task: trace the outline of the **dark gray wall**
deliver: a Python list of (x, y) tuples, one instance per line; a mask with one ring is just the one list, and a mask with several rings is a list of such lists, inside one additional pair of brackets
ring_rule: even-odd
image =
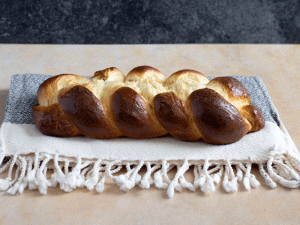
[(130, 44), (163, 43), (300, 43), (300, 22), (299, 1), (293, 0), (282, 1), (270, 0), (232, 0), (220, 1), (216, 0), (198, 1), (194, 0), (136, 1), (107, 0), (103, 1), (95, 1), (87, 0), (83, 1), (75, 0), (66, 1), (60, 0), (31, 0), (21, 1), (5, 0), (0, 3), (0, 43), (25, 43), (82, 44)]

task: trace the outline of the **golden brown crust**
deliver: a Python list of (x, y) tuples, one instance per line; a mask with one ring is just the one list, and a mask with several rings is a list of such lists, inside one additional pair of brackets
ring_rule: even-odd
[(209, 81), (205, 75), (204, 75), (200, 72), (195, 70), (187, 69), (182, 69), (184, 70), (180, 70), (170, 75), (168, 79), (174, 79), (176, 77), (178, 78), (179, 77), (186, 74), (200, 76)]
[(248, 127), (238, 110), (231, 104), (223, 98), (223, 97), (213, 90), (206, 88), (194, 91), (189, 97), (188, 101), (191, 107), (194, 119), (199, 128), (200, 131), (205, 142), (213, 144), (227, 144), (235, 142), (241, 139), (248, 131)]
[(152, 78), (158, 80), (156, 81), (161, 81), (165, 80), (165, 76), (163, 75), (161, 71), (160, 71), (155, 68), (148, 66), (140, 66), (136, 67), (129, 72), (125, 78), (126, 81), (138, 81), (140, 80)]
[(188, 69), (184, 69), (176, 72), (172, 74), (164, 81), (164, 85), (169, 85), (173, 84), (177, 81), (181, 79), (184, 81), (187, 76), (190, 78), (193, 78), (190, 80), (199, 81), (204, 84), (205, 84), (209, 82), (208, 78), (200, 72), (193, 70)]
[(127, 76), (128, 79), (132, 74), (139, 74), (137, 75), (142, 76), (147, 72), (152, 71), (158, 73), (162, 73), (159, 70), (150, 66), (142, 65), (144, 66), (140, 66), (136, 67), (129, 72)]
[(31, 112), (33, 118), (35, 123), (35, 125), (40, 132), (46, 135), (62, 137), (69, 137), (79, 135), (80, 133), (76, 126), (74, 125), (70, 119), (66, 117), (62, 110), (61, 111), (60, 107), (58, 103), (50, 106), (45, 107), (38, 105), (40, 106), (33, 106)]
[(109, 124), (104, 107), (99, 100), (93, 93), (83, 86), (77, 85), (59, 95), (58, 98), (59, 103), (62, 109), (67, 116), (75, 125), (80, 131), (84, 135), (92, 138), (101, 139), (116, 138), (114, 137), (120, 136), (113, 129), (113, 127)]
[(193, 131), (185, 105), (183, 101), (173, 92), (167, 92), (165, 93), (161, 93), (155, 96), (153, 101), (154, 101), (155, 114), (162, 127), (164, 127), (167, 131), (169, 133), (174, 137), (180, 140), (187, 141), (196, 141), (200, 139), (200, 137), (197, 133)]
[(241, 82), (236, 79), (232, 77), (218, 77), (213, 79), (208, 83), (207, 87), (212, 89), (219, 93), (221, 95), (227, 100), (229, 101), (237, 107), (240, 108), (251, 103), (250, 95), (248, 91), (243, 85)]
[[(115, 67), (111, 67), (103, 70), (96, 71), (94, 74), (94, 78), (95, 77), (102, 80), (107, 81), (105, 80), (110, 80), (112, 76), (114, 79), (121, 79), (119, 80), (123, 81), (125, 76), (124, 75), (120, 70)], [(113, 73), (113, 76), (112, 75)]]
[(236, 79), (232, 77), (217, 77), (210, 81), (211, 83), (216, 82), (223, 85), (224, 87), (228, 92), (230, 97), (237, 98), (244, 98), (249, 100), (249, 104), (250, 102), (250, 95), (247, 89), (243, 86), (241, 82)]
[(57, 102), (56, 99), (57, 95), (61, 88), (65, 87), (65, 84), (73, 85), (77, 83), (83, 83), (86, 78), (77, 75), (69, 74), (61, 74), (56, 76), (55, 76), (48, 79), (43, 82), (40, 86), (37, 92), (37, 98), (40, 105), (48, 106), (49, 105), (53, 102)]
[(200, 139), (212, 144), (227, 144), (235, 142), (242, 138), (247, 132), (254, 132), (264, 128), (264, 119), (259, 109), (250, 104), (250, 96), (247, 90), (237, 79), (230, 77), (219, 77), (210, 81), (200, 72), (193, 70), (182, 70), (174, 73), (166, 79), (160, 71), (150, 66), (139, 66), (130, 71), (126, 77), (117, 68), (113, 67), (98, 71), (90, 78), (69, 74), (64, 74), (53, 77), (45, 81), (39, 88), (37, 95), (40, 106), (32, 107), (32, 113), (36, 126), (43, 134), (55, 136), (73, 136), (82, 134), (94, 138), (104, 139), (125, 136), (133, 138), (153, 138), (169, 133), (177, 139), (188, 141), (196, 141)]
[(142, 96), (132, 89), (128, 87), (123, 87), (115, 91), (112, 97), (112, 112), (117, 126), (122, 133), (127, 137), (144, 139), (148, 138), (152, 138), (157, 137), (162, 135), (156, 128), (153, 121), (150, 118), (146, 104)]
[(261, 130), (265, 125), (265, 121), (263, 117), (262, 113), (260, 110), (260, 109), (253, 105), (246, 105), (241, 109), (241, 113), (244, 118), (248, 120), (251, 125), (252, 126), (250, 131), (248, 132), (255, 132)]

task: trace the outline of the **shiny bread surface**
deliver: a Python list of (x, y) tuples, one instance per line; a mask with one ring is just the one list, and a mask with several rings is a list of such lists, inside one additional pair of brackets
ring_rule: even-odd
[(197, 141), (201, 139), (208, 143), (221, 145), (233, 143), (239, 140), (248, 133), (258, 131), (264, 127), (265, 122), (261, 112), (256, 106), (251, 105), (250, 95), (246, 88), (236, 79), (232, 77), (218, 77), (209, 81), (207, 77), (195, 70), (181, 70), (174, 73), (167, 78), (158, 70), (149, 66), (139, 66), (130, 71), (126, 76), (119, 70), (113, 67), (95, 72), (94, 76), (88, 78), (71, 74), (64, 74), (51, 77), (40, 85), (37, 94), (39, 105), (32, 107), (32, 115), (36, 126), (44, 135), (66, 137), (82, 135), (98, 139), (109, 139), (123, 136), (140, 139), (159, 137), (168, 134), (181, 141)]

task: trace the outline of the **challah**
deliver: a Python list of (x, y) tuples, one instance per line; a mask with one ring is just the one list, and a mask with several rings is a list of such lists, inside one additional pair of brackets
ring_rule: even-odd
[(219, 77), (209, 81), (202, 73), (192, 70), (180, 70), (167, 78), (158, 70), (148, 66), (139, 66), (130, 71), (126, 77), (121, 71), (114, 67), (95, 72), (93, 77), (87, 78), (76, 75), (64, 74), (52, 77), (41, 84), (37, 93), (39, 105), (32, 107), (32, 114), (36, 127), (45, 135), (65, 137), (83, 135), (98, 139), (105, 139), (125, 136), (139, 139), (160, 137), (168, 133), (175, 138), (185, 141), (197, 141), (201, 139), (208, 143), (215, 144), (227, 144), (236, 142), (249, 132), (254, 132), (263, 128), (265, 123), (262, 113), (257, 107), (250, 104), (250, 96), (247, 90), (237, 79), (230, 77)]

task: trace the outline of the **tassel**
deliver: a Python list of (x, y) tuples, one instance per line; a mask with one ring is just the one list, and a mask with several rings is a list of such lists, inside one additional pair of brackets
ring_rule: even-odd
[(172, 169), (173, 169), (174, 166), (171, 166), (170, 168), (170, 164), (165, 161), (167, 160), (163, 160), (162, 163), (162, 174), (165, 180), (169, 185), (171, 182), (167, 174), (167, 172), (168, 172)]
[(17, 159), (17, 155), (14, 155), (12, 160), (11, 161), (10, 165), (9, 163), (9, 168), (8, 177), (5, 179), (0, 179), (0, 191), (5, 191), (9, 189), (12, 184), (11, 179), (12, 181), (12, 171)]
[(175, 188), (176, 190), (181, 192), (182, 189), (180, 183), (179, 185), (178, 180), (189, 168), (189, 164), (187, 160), (185, 159), (184, 163), (183, 164), (178, 170), (174, 178), (170, 184), (169, 185), (167, 191), (167, 195), (168, 193), (169, 198), (173, 197)]
[[(91, 168), (90, 162), (87, 162), (82, 165), (83, 166), (78, 167), (78, 172), (76, 177), (76, 181), (75, 183), (76, 187), (83, 188), (85, 184), (85, 175)], [(81, 158), (80, 161), (79, 160), (78, 165), (82, 164), (81, 163)], [(83, 168), (84, 168), (81, 173), (80, 174), (80, 170)]]
[(226, 192), (231, 192), (231, 190), (228, 183), (229, 182), (228, 178), (229, 172), (228, 166), (225, 166), (225, 172), (223, 180), (223, 187)]
[(181, 184), (177, 181), (176, 186), (175, 184), (174, 190), (179, 191), (177, 192), (182, 192), (182, 188)]
[(117, 185), (119, 183), (119, 185), (121, 190), (126, 192), (130, 190), (134, 185), (134, 182), (133, 181), (128, 179), (131, 174), (132, 174), (134, 170), (132, 169), (131, 168), (129, 163), (128, 162), (126, 166), (127, 170), (127, 173), (124, 175), (122, 176), (121, 174), (121, 179), (120, 177), (119, 182), (117, 181)]
[(199, 178), (197, 183), (196, 184), (197, 186), (202, 187), (204, 184), (206, 180), (206, 178), (204, 174), (200, 174), (200, 178)]
[(235, 177), (234, 176), (231, 180), (230, 182), (229, 180), (229, 184), (231, 191), (235, 191), (236, 192), (238, 188), (237, 178)]
[(245, 175), (243, 182), (245, 189), (249, 191), (251, 189), (250, 186), (250, 179), (248, 175)]
[(157, 188), (166, 189), (168, 186), (168, 184), (163, 182), (163, 179), (161, 170), (157, 171), (154, 175), (154, 181), (155, 185)]
[(214, 174), (213, 179), (214, 183), (219, 184), (219, 183), (224, 171), (224, 166), (221, 166), (221, 167), (218, 173)]
[(150, 162), (147, 162), (146, 165), (147, 171), (141, 181), (140, 186), (142, 188), (148, 188), (146, 189), (150, 188), (150, 177), (152, 170), (151, 171), (151, 166)]
[[(15, 185), (12, 186), (12, 187), (7, 190), (7, 193), (11, 195), (15, 195), (17, 192), (22, 181), (20, 180), (22, 179), (18, 180), (18, 179), (20, 168), (20, 166), (18, 166), (16, 172), (15, 179), (10, 183)], [(18, 181), (18, 182), (15, 181), (19, 180)]]
[(51, 183), (42, 175), (42, 172), (38, 171), (37, 176), (38, 188), (41, 194), (47, 194), (47, 189), (50, 185), (51, 187)]
[[(182, 176), (183, 178), (183, 174), (179, 176), (176, 184), (174, 188), (176, 191), (181, 192), (182, 192), (182, 186), (180, 182), (179, 181)], [(177, 165), (177, 172), (180, 168), (179, 165)]]
[(243, 173), (241, 169), (240, 170), (239, 166), (236, 166), (237, 174), (237, 179), (238, 181), (242, 181), (243, 179)]
[(208, 171), (209, 165), (210, 167), (208, 160), (205, 160), (205, 163), (203, 168), (204, 182), (202, 186), (201, 184), (201, 191), (205, 193), (209, 192), (210, 191), (214, 192), (215, 190), (214, 181), (213, 183), (213, 178), (209, 175)]
[(99, 177), (99, 172), (100, 168), (99, 167), (102, 160), (97, 160), (97, 161), (94, 165), (92, 175), (89, 179), (85, 181), (85, 185), (88, 189), (89, 190), (95, 189), (94, 188), (97, 183), (98, 183)]
[[(77, 159), (77, 161), (75, 167), (73, 167), (72, 172), (66, 174), (66, 178), (67, 182), (71, 189), (75, 189), (77, 187), (78, 183), (77, 181), (81, 178), (80, 173), (82, 164), (82, 160), (79, 156)], [(80, 184), (80, 187), (83, 187), (84, 184)], [(69, 171), (64, 171), (67, 172)], [(84, 183), (84, 180), (83, 181)]]
[(178, 184), (178, 181), (174, 180), (169, 184), (167, 191), (167, 194), (169, 198), (172, 198), (174, 195), (175, 186)]
[(206, 183), (201, 187), (201, 191), (205, 193), (207, 193), (211, 191), (212, 192), (216, 191), (215, 190), (214, 181), (213, 183), (213, 179), (210, 175), (209, 177), (208, 175)]
[[(21, 165), (19, 165), (21, 172), (21, 173), (18, 179), (17, 186), (15, 183), (15, 185), (17, 189), (15, 193), (19, 192), (17, 193), (19, 194), (23, 193), (24, 188), (22, 187), (25, 186), (21, 184), (25, 183), (23, 181), (25, 176), (27, 164), (27, 162), (24, 157), (20, 157), (21, 159)], [(17, 175), (16, 178), (18, 177)]]
[(120, 188), (122, 191), (127, 192), (134, 187), (135, 183), (133, 181), (126, 179), (123, 183)]
[(281, 157), (284, 159), (284, 163), (285, 163), (287, 167), (291, 169), (291, 174), (295, 179), (299, 180), (300, 178), (300, 171), (298, 171), (296, 167), (294, 167), (290, 161), (284, 156)]
[[(35, 155), (33, 167), (34, 166), (33, 170), (31, 170), (31, 167), (28, 173), (26, 178), (25, 179), (26, 182), (28, 182), (28, 186), (29, 190), (33, 190), (37, 189), (38, 185), (38, 184), (37, 180), (35, 176), (36, 176), (37, 168), (38, 170), (39, 162), (38, 157), (39, 153), (37, 152)], [(32, 166), (32, 162), (30, 161), (31, 166)]]
[(135, 184), (139, 184), (141, 182), (142, 176), (140, 174), (136, 174), (135, 179)]
[[(109, 162), (106, 164), (105, 171), (105, 175), (115, 181), (116, 177), (112, 175), (115, 173), (119, 172), (122, 168), (122, 166), (119, 167), (121, 168), (117, 167), (118, 168), (114, 170), (116, 171), (112, 170), (112, 167), (116, 164), (121, 162), (119, 161), (112, 161), (114, 162)], [(120, 170), (117, 170), (118, 169)]]
[(285, 171), (285, 173), (283, 174), (287, 175), (285, 176), (290, 178), (288, 179), (294, 179), (299, 181), (300, 179), (300, 177), (295, 170), (282, 162), (274, 160), (273, 163), (276, 163), (278, 166), (280, 170), (281, 171)]
[(28, 185), (28, 174), (32, 171), (32, 167), (33, 161), (30, 157), (28, 160), (27, 169), (27, 176), (24, 177), (23, 182), (20, 186), (19, 189), (19, 191), (21, 194)]
[[(237, 191), (238, 186), (237, 179), (234, 175), (234, 173), (230, 163), (228, 159), (227, 161), (227, 165), (225, 167), (225, 173), (223, 181), (223, 187), (226, 192), (230, 192)], [(229, 180), (229, 173), (231, 177), (231, 178), (230, 182)]]
[[(127, 163), (126, 166), (127, 173), (126, 174), (122, 174), (118, 176), (114, 177), (114, 181), (116, 182), (118, 186), (122, 187), (122, 186), (128, 178), (133, 172), (133, 168), (132, 170), (131, 167), (129, 163)], [(125, 184), (127, 185), (122, 188), (125, 189), (127, 188), (125, 187), (130, 185), (129, 184)]]
[(97, 187), (95, 188), (98, 193), (102, 193), (103, 192), (105, 187), (104, 186), (105, 180), (105, 176), (103, 176), (99, 183), (95, 186)]
[(116, 182), (118, 186), (122, 186), (122, 185), (125, 181), (127, 179), (125, 175), (122, 174), (120, 175), (115, 178), (115, 182)]
[(179, 179), (180, 183), (182, 187), (187, 189), (191, 191), (195, 191), (196, 189), (194, 185), (186, 181), (187, 180), (183, 177), (185, 176), (181, 176)]
[[(173, 170), (174, 165), (172, 166), (169, 165), (166, 161), (167, 160), (163, 160), (162, 162), (162, 166), (161, 170), (157, 171), (154, 175), (154, 179), (155, 185), (156, 187), (166, 189), (171, 182), (167, 174), (172, 168)], [(167, 183), (164, 183), (163, 181), (163, 177), (162, 177), (163, 175)], [(173, 187), (179, 189), (177, 184), (177, 187)]]
[(200, 166), (194, 165), (194, 171), (193, 169), (194, 175), (194, 185), (195, 189), (199, 187), (198, 181), (200, 177), (200, 174), (198, 172)]
[(23, 177), (22, 179), (23, 181), (20, 185), (18, 190), (19, 194), (22, 194), (25, 189), (28, 185), (28, 182), (25, 175), (26, 171), (26, 165), (27, 167), (27, 173), (29, 173), (29, 172), (32, 168), (32, 160), (29, 160), (27, 164), (27, 161), (25, 159), (26, 158), (23, 158), (24, 160), (24, 165), (22, 173), (22, 177)]
[[(208, 173), (212, 178), (214, 183), (218, 184), (220, 180), (220, 176), (222, 176), (222, 171), (219, 170), (221, 170), (221, 166), (218, 162), (218, 164), (212, 166), (216, 166), (215, 167), (209, 170), (208, 169)], [(217, 172), (216, 174), (212, 174), (216, 172)], [(216, 175), (217, 174), (219, 175)]]
[(27, 182), (22, 182), (19, 187), (19, 190), (18, 190), (21, 195), (27, 186)]
[[(227, 162), (226, 160), (227, 164), (225, 168), (225, 174), (223, 184), (223, 186), (226, 192), (231, 192), (237, 190), (237, 177), (235, 181), (234, 177), (235, 179), (234, 174), (234, 173), (230, 163), (228, 159)], [(229, 175), (231, 176), (231, 180), (229, 180)]]
[(128, 179), (125, 179), (125, 180), (121, 186), (121, 188), (120, 189), (126, 192), (133, 188), (137, 182), (138, 183), (141, 179), (141, 177), (142, 176), (138, 175), (138, 173), (142, 167), (144, 163), (144, 161), (140, 161), (136, 168), (133, 170), (129, 172), (128, 176), (130, 176), (131, 172), (133, 171), (132, 175), (131, 176), (129, 180), (126, 176), (124, 176)]
[(200, 187), (202, 187), (204, 185), (206, 178), (204, 174), (202, 169), (200, 168), (203, 166), (199, 165), (198, 164), (197, 169), (199, 173), (199, 176), (197, 173), (197, 178), (199, 178), (195, 180), (194, 183), (195, 188)]
[(287, 159), (298, 172), (300, 172), (300, 155), (291, 151), (289, 151), (286, 157), (287, 157)]
[(251, 167), (252, 167), (251, 163), (247, 163), (246, 165), (246, 169), (242, 163), (239, 163), (236, 167), (245, 172), (245, 174), (243, 182), (245, 189), (249, 191), (251, 189), (251, 185), (253, 188), (257, 188), (260, 184), (259, 182), (253, 174), (251, 174)]
[(256, 188), (261, 185), (260, 184), (259, 182), (253, 174), (250, 174), (250, 183), (253, 188)]
[(7, 193), (11, 195), (16, 195), (21, 183), (23, 182), (19, 181), (17, 182), (9, 189), (8, 189)]
[(36, 173), (35, 171), (31, 171), (31, 173), (29, 173), (27, 178), (28, 186), (29, 190), (36, 190), (38, 185), (38, 183), (35, 177), (35, 173)]
[[(251, 164), (246, 164), (246, 169), (243, 184), (244, 182), (244, 185), (245, 189), (249, 191), (251, 189), (250, 184), (250, 176)], [(243, 165), (242, 168), (244, 168)]]
[(0, 191), (5, 191), (10, 188), (10, 180), (8, 179), (0, 179)]
[(217, 185), (220, 181), (220, 179), (221, 179), (219, 174), (214, 174), (213, 179), (213, 180)]
[(122, 165), (114, 165), (117, 167), (111, 170), (111, 174), (113, 174), (117, 173), (122, 169)]
[(55, 177), (57, 181), (60, 185), (60, 189), (65, 190), (63, 191), (68, 192), (72, 191), (72, 189), (69, 184), (68, 179), (67, 181), (66, 176), (62, 171), (59, 165), (58, 164), (58, 154), (56, 154), (54, 158), (54, 166), (56, 171), (56, 175)]
[(212, 174), (216, 172), (217, 171), (219, 171), (221, 167), (220, 164), (212, 164), (209, 166), (214, 166), (212, 169), (208, 170), (208, 174)]
[(57, 185), (57, 174), (55, 171), (51, 176), (51, 181), (50, 179), (51, 187), (56, 187)]
[(151, 169), (151, 165), (150, 162), (148, 162), (146, 163), (147, 171), (144, 176), (141, 180), (140, 184), (139, 184), (141, 188), (150, 188), (150, 187), (154, 182), (155, 181), (151, 178), (151, 174), (155, 171), (161, 167), (159, 166), (153, 166)]
[(259, 171), (262, 176), (266, 182), (268, 186), (269, 186), (274, 189), (275, 188), (277, 187), (276, 183), (272, 180), (265, 170), (264, 167), (264, 165), (263, 164), (259, 164)]
[(280, 176), (275, 173), (272, 167), (273, 159), (273, 157), (271, 157), (268, 162), (267, 165), (268, 171), (271, 177), (275, 180), (279, 182), (282, 186), (290, 188), (298, 188), (300, 185), (299, 181), (291, 180), (287, 180)]
[(43, 171), (46, 165), (49, 161), (51, 156), (47, 155), (45, 160), (43, 162), (40, 168), (38, 169), (37, 174), (37, 178), (38, 188), (41, 194), (47, 194), (47, 190), (50, 185), (51, 187), (51, 183), (46, 179), (44, 172), (43, 174)]
[(81, 162), (81, 158), (79, 158), (78, 157), (76, 166), (74, 167), (73, 168), (71, 172), (70, 173), (68, 169), (69, 167), (69, 161), (67, 160), (65, 160), (64, 171), (65, 175), (64, 176), (65, 181), (64, 182), (64, 186), (69, 190), (67, 191), (71, 191), (77, 187), (76, 185), (77, 183), (77, 177), (80, 173)]
[(85, 180), (83, 176), (82, 175), (78, 175), (76, 178), (76, 182), (75, 183), (76, 187), (83, 188), (85, 184)]

